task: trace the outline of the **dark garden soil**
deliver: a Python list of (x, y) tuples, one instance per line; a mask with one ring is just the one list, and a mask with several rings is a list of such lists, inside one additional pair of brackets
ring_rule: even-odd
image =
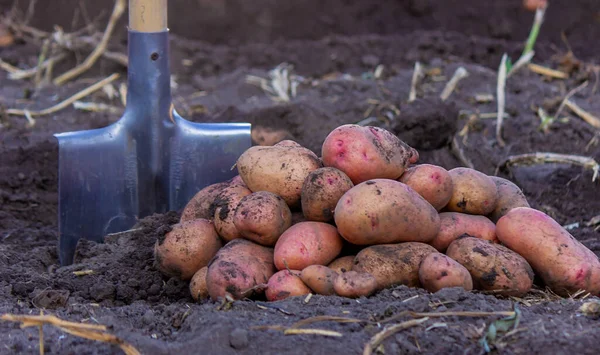
[[(595, 46), (600, 35), (600, 5), (595, 1), (552, 1), (536, 49), (535, 63), (569, 71), (568, 80), (551, 79), (524, 69), (509, 78), (506, 89), (507, 115), (503, 126), (504, 148), (497, 143), (495, 118), (478, 118), (477, 114), (496, 113), (496, 101), (475, 99), (483, 94), (495, 97), (498, 66), (503, 52), (517, 60), (534, 14), (520, 9), (520, 1), (356, 1), (316, 1), (258, 1), (255, 9), (236, 1), (198, 1), (193, 11), (171, 4), (170, 21), (174, 22), (171, 50), (175, 105), (185, 118), (196, 122), (251, 122), (256, 133), (274, 129), (318, 153), (326, 134), (337, 126), (372, 118), (371, 124), (383, 126), (420, 151), (420, 162), (446, 167), (469, 166), (491, 175), (497, 174), (518, 183), (533, 206), (551, 215), (586, 246), (600, 256), (600, 234), (589, 221), (600, 214), (600, 181), (593, 182), (591, 169), (570, 164), (542, 164), (501, 168), (505, 159), (512, 155), (540, 152), (580, 155), (600, 161), (599, 132), (566, 107), (546, 133), (539, 129), (538, 107), (553, 115), (567, 92), (588, 80), (589, 84), (570, 99), (589, 112), (600, 115), (600, 88), (597, 63), (600, 52)], [(600, 346), (600, 321), (580, 313), (579, 308), (588, 298), (559, 299), (538, 289), (521, 300), (448, 288), (434, 294), (403, 286), (385, 290), (371, 297), (352, 300), (339, 297), (314, 296), (305, 304), (303, 296), (265, 305), (248, 300), (234, 302), (229, 309), (219, 309), (219, 303), (192, 301), (185, 282), (164, 277), (153, 268), (153, 244), (178, 218), (178, 211), (143, 218), (135, 231), (108, 237), (104, 244), (81, 241), (73, 266), (59, 267), (57, 252), (57, 148), (53, 133), (102, 127), (120, 118), (119, 113), (88, 112), (68, 107), (54, 114), (36, 118), (32, 128), (24, 117), (5, 115), (4, 108), (46, 108), (116, 71), (123, 74), (114, 87), (125, 80), (126, 69), (103, 58), (85, 75), (60, 87), (48, 86), (34, 92), (32, 81), (9, 80), (6, 72), (0, 72), (0, 310), (0, 314), (54, 314), (63, 319), (108, 325), (109, 330), (146, 354), (200, 353), (205, 354), (360, 354), (371, 337), (388, 325), (411, 319), (409, 314), (388, 322), (381, 321), (403, 311), (424, 312), (474, 311), (511, 311), (516, 304), (522, 315), (517, 331), (499, 335), (492, 349), (500, 353), (597, 354)], [(474, 317), (454, 316), (432, 317), (421, 324), (394, 334), (382, 343), (385, 354), (423, 353), (476, 354), (484, 350), (478, 342), (496, 316)], [(268, 71), (286, 61), (303, 80), (291, 102), (275, 102), (262, 89), (244, 82), (247, 75), (267, 77)], [(120, 352), (117, 346), (78, 338), (46, 325), (44, 332), (45, 353), (76, 354), (107, 354)], [(17, 323), (0, 322), (0, 353), (38, 353), (39, 336), (37, 327), (21, 329)], [(342, 337), (315, 335), (284, 335), (281, 329), (264, 329), (259, 326), (288, 326), (300, 320), (323, 315), (361, 319), (359, 323), (320, 322), (306, 327), (338, 331)], [(22, 68), (34, 67), (41, 47), (21, 42), (0, 50), (1, 60)], [(41, 3), (31, 25), (50, 30), (54, 20), (70, 30), (70, 19), (46, 15), (53, 10)], [(455, 70), (462, 66), (470, 73), (445, 102), (438, 97)], [(415, 61), (421, 62), (426, 73), (414, 102), (407, 101)], [(84, 99), (122, 107), (120, 100), (100, 91)], [(109, 48), (125, 53), (124, 26), (119, 26)], [(560, 38), (564, 30), (574, 54), (582, 62), (566, 61), (567, 48)], [(57, 73), (76, 65), (75, 57), (54, 68)], [(76, 276), (73, 271), (93, 270), (91, 274)], [(375, 78), (378, 65), (384, 70)]]

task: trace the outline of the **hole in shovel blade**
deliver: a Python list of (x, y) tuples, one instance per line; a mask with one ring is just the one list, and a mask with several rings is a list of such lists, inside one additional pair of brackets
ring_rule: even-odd
[(152, 61), (156, 61), (159, 57), (159, 54), (155, 52), (153, 52), (150, 57)]

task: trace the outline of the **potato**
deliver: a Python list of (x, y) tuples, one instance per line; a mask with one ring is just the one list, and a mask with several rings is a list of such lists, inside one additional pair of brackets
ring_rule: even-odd
[(244, 184), (236, 183), (231, 183), (228, 187), (224, 188), (217, 196), (213, 203), (214, 211), (214, 222), (217, 233), (226, 241), (230, 241), (237, 238), (240, 238), (241, 236), (234, 223), (234, 213), (237, 206), (242, 199), (252, 193)]
[(243, 237), (262, 245), (269, 246), (274, 246), (276, 242), (282, 233), (292, 225), (292, 214), (290, 209), (283, 199), (279, 196), (267, 191), (258, 191), (244, 197), (239, 202), (235, 210), (233, 218), (233, 222), (238, 233)]
[(455, 212), (443, 212), (439, 214), (440, 218), (440, 229), (437, 236), (429, 243), (441, 252), (445, 252), (449, 244), (460, 236), (470, 236), (494, 242), (499, 242), (495, 231), (496, 227), (494, 223), (485, 216), (477, 215), (472, 215)]
[(346, 256), (340, 257), (331, 262), (328, 266), (331, 269), (339, 274), (343, 273), (344, 272), (352, 270), (353, 265), (354, 263), (355, 255), (350, 255)]
[(451, 176), (447, 170), (440, 166), (428, 164), (420, 164), (420, 165), (409, 167), (397, 181), (407, 184), (427, 201), (438, 211), (447, 205), (453, 193), (453, 184)]
[(500, 177), (490, 176), (496, 185), (498, 193), (498, 197), (495, 209), (487, 216), (495, 223), (503, 216), (512, 209), (518, 207), (530, 207), (530, 206), (525, 196), (519, 187), (511, 181)]
[(301, 195), (301, 205), (304, 216), (307, 220), (325, 222), (329, 222), (333, 220), (333, 213), (338, 201), (344, 193), (354, 186), (348, 176), (338, 169), (329, 167), (324, 167), (313, 171), (308, 175), (303, 184)]
[(190, 281), (189, 288), (190, 293), (193, 299), (196, 301), (207, 299), (209, 298), (209, 296), (206, 282), (206, 278), (208, 267), (204, 266), (196, 272)]
[(339, 296), (349, 298), (368, 297), (377, 291), (378, 285), (377, 281), (373, 275), (364, 272), (348, 271), (338, 276), (334, 281), (333, 285), (335, 293)]
[(327, 265), (339, 255), (343, 246), (343, 242), (335, 227), (327, 223), (310, 221), (306, 221), (293, 225), (282, 234), (276, 244), (274, 250), (274, 262), (278, 270), (289, 269), (301, 270), (311, 265)]
[(334, 280), (338, 277), (338, 273), (334, 271), (326, 266), (322, 265), (310, 265), (302, 270), (300, 277), (305, 284), (313, 291), (317, 294), (324, 295), (331, 295), (335, 294), (333, 287)]
[(528, 207), (518, 207), (511, 210), (497, 221), (496, 231), (500, 242), (525, 258), (548, 287), (554, 292), (562, 296), (567, 296), (580, 290), (584, 290), (596, 296), (600, 295), (600, 260), (594, 253), (571, 235), (566, 229), (545, 213)]
[(208, 292), (212, 300), (217, 300), (227, 296), (236, 299), (261, 295), (263, 291), (260, 286), (267, 283), (269, 279), (275, 272), (273, 261), (273, 248), (266, 247), (245, 239), (240, 238), (231, 241), (221, 248), (210, 262), (208, 268), (206, 279)]
[(289, 297), (304, 295), (311, 293), (310, 287), (306, 286), (300, 277), (301, 272), (297, 270), (282, 270), (277, 272), (269, 279), (265, 293), (266, 297), (268, 301), (275, 301), (282, 300)]
[(419, 267), (419, 280), (423, 288), (433, 293), (438, 291), (443, 288), (460, 287), (468, 291), (473, 290), (473, 283), (472, 278), (468, 270), (459, 263), (447, 256), (441, 253), (429, 253), (422, 261)]
[(154, 264), (157, 269), (165, 275), (178, 278), (182, 280), (188, 280), (200, 269), (208, 264), (209, 262), (222, 246), (222, 242), (216, 232), (212, 221), (205, 219), (197, 219), (173, 225), (171, 231), (165, 234), (164, 238), (157, 240), (154, 249)]
[(473, 237), (461, 237), (451, 243), (445, 254), (465, 267), (472, 276), (474, 289), (492, 291), (499, 295), (520, 297), (527, 293), (533, 285), (534, 273), (530, 265), (522, 256), (502, 245)]
[(362, 126), (354, 124), (346, 124), (336, 128), (327, 135), (322, 146), (322, 157), (324, 166), (337, 168), (346, 174), (355, 185), (368, 180), (381, 178), (398, 179), (411, 164), (417, 162), (419, 158), (418, 152), (389, 131), (382, 128), (370, 126)]
[(214, 209), (210, 208), (218, 195), (225, 187), (229, 186), (229, 182), (218, 182), (205, 187), (195, 194), (193, 198), (187, 203), (183, 210), (179, 221), (182, 222), (199, 218), (212, 220), (214, 217)]
[(284, 141), (272, 146), (254, 146), (246, 150), (239, 158), (237, 162), (237, 167), (243, 180), (250, 190), (254, 192), (261, 191), (269, 191), (282, 197), (291, 208), (300, 207), (301, 193), (303, 183), (308, 174), (323, 166), (316, 155), (308, 149)]
[(490, 213), (495, 209), (498, 196), (497, 188), (495, 183), (490, 177), (479, 171), (470, 168), (460, 167), (449, 170), (453, 183), (453, 193), (451, 198), (446, 207), (446, 211), (482, 215), (486, 215)]
[(400, 284), (412, 287), (419, 287), (420, 283), (418, 273), (422, 259), (429, 254), (437, 252), (435, 248), (427, 244), (418, 242), (404, 242), (406, 243), (376, 245), (367, 247), (358, 253), (355, 258), (352, 271), (365, 272), (374, 276), (378, 284), (378, 289), (381, 289)]
[(440, 222), (438, 213), (433, 206), (406, 184), (391, 179), (374, 179), (358, 184), (346, 192), (339, 200), (334, 213), (334, 219), (338, 229), (343, 238), (354, 245), (363, 245), (386, 244), (411, 241), (428, 243), (438, 234)]

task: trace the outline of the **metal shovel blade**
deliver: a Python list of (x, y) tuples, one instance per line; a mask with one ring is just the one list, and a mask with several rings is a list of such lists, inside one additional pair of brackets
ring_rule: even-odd
[(250, 123), (193, 123), (182, 118), (174, 110), (171, 99), (169, 61), (168, 31), (147, 33), (128, 30), (128, 48), (129, 56), (127, 105), (123, 116), (116, 122), (102, 129), (56, 134), (59, 150), (59, 253), (61, 265), (72, 264), (77, 241), (82, 238), (101, 242), (106, 234), (123, 231), (131, 228), (139, 219), (152, 214), (181, 209), (200, 189), (213, 183), (227, 180), (238, 173), (232, 168), (240, 155), (251, 146)]

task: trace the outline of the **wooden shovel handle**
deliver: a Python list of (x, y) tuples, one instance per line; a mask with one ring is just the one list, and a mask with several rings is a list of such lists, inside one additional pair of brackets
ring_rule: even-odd
[(129, 0), (129, 28), (132, 30), (142, 32), (159, 32), (167, 29), (167, 0)]

